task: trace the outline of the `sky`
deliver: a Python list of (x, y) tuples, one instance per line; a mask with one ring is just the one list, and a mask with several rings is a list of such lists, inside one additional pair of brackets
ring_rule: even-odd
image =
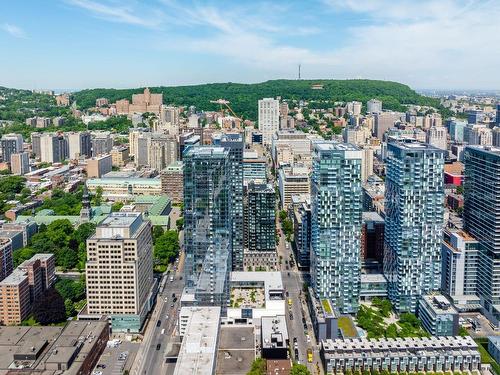
[(4, 0), (0, 2), (0, 86), (43, 89), (77, 89), (101, 87), (121, 88), (163, 85), (167, 86), (216, 82), (260, 82), (270, 79), (296, 79), (300, 63), (303, 79), (336, 79), (359, 78), (389, 80), (405, 83), (416, 89), (500, 89), (500, 0), (220, 0), (216, 1), (168, 0)]

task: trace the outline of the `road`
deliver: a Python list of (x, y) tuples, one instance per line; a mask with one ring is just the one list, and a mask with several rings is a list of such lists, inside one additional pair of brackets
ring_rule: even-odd
[[(290, 256), (294, 256), (291, 248), (291, 244), (286, 245), (285, 237), (280, 228), (279, 229), (282, 234), (278, 248), (278, 256), (283, 256), (282, 273), (283, 285), (288, 294), (288, 298), (292, 299), (292, 306), (290, 307), (287, 300), (287, 312), (286, 316), (288, 331), (292, 348), (291, 352), (294, 360), (306, 365), (312, 374), (323, 374), (319, 352), (319, 347), (316, 343), (308, 308), (306, 304), (305, 295), (302, 290), (306, 275), (305, 273), (298, 271), (295, 259), (294, 262), (294, 267), (290, 267), (285, 261), (289, 262)], [(295, 358), (293, 343), (293, 337), (297, 338), (299, 357)], [(313, 349), (313, 362), (308, 364), (307, 357), (307, 348)], [(310, 341), (307, 340), (306, 334), (310, 337)], [(291, 311), (293, 319), (289, 319)], [(289, 270), (285, 269), (289, 266)], [(306, 324), (304, 328), (304, 320)]]
[[(180, 298), (184, 285), (183, 273), (184, 261), (184, 253), (182, 252), (179, 259), (179, 265), (174, 275), (174, 281), (170, 282), (170, 274), (165, 285), (164, 291), (159, 293), (155, 308), (149, 320), (141, 347), (141, 351), (138, 353), (134, 371), (130, 373), (137, 375), (144, 374), (151, 375), (167, 373), (167, 365), (164, 358), (167, 350), (167, 345), (174, 335), (180, 306)], [(174, 304), (172, 294), (175, 293), (177, 300)], [(156, 326), (159, 319), (161, 321), (160, 326)], [(157, 351), (157, 344), (161, 345)], [(165, 330), (162, 335), (163, 328)]]

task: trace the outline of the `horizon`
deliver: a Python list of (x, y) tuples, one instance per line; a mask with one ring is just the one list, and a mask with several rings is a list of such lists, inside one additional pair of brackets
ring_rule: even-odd
[[(500, 45), (500, 34), (494, 20), (500, 18), (500, 3), (483, 0), (426, 0), (416, 3), (409, 0), (392, 1), (388, 0), (317, 0), (304, 2), (270, 3), (265, 0), (253, 2), (154, 0), (149, 2), (102, 0), (54, 0), (50, 2), (27, 1), (0, 3), (0, 47), (6, 52), (0, 59), (0, 85), (13, 88), (40, 89), (49, 87), (81, 89), (99, 87), (103, 88), (177, 86), (222, 82), (256, 83), (278, 78), (297, 79), (298, 64), (302, 64), (302, 78), (322, 77), (326, 79), (369, 79), (399, 82), (418, 90), (500, 90), (500, 50), (488, 46)], [(478, 40), (485, 41), (484, 45), (476, 48)]]

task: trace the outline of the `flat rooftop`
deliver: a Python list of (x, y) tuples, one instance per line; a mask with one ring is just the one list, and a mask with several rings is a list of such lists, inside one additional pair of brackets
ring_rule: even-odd
[(352, 144), (348, 143), (342, 143), (331, 141), (330, 142), (326, 141), (327, 142), (315, 142), (314, 144), (314, 148), (319, 151), (360, 151), (360, 149), (356, 146)]
[(26, 278), (27, 280), (27, 274), (26, 272), (19, 269), (14, 269), (12, 273), (0, 282), (0, 285), (5, 286), (10, 285), (8, 286), (15, 285), (20, 285)]

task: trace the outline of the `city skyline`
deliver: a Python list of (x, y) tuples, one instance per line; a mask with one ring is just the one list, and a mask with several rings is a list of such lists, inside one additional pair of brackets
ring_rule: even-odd
[[(311, 1), (306, 5), (294, 1), (286, 3), (240, 2), (236, 5), (226, 2), (181, 2), (173, 0), (160, 0), (144, 3), (137, 1), (56, 0), (42, 3), (33, 1), (0, 5), (0, 46), (4, 52), (0, 61), (0, 85), (19, 88), (75, 90), (96, 87), (121, 87), (165, 86), (215, 82), (258, 82), (279, 78), (297, 79), (299, 63), (303, 79), (329, 79), (364, 78), (397, 81), (418, 89), (499, 89), (500, 80), (494, 72), (500, 61), (500, 51), (487, 46), (499, 45), (500, 36), (493, 21), (500, 15), (500, 4), (489, 1), (428, 0), (415, 4), (406, 0), (391, 3), (387, 0), (368, 1), (330, 0)], [(488, 43), (471, 51), (470, 46), (476, 45), (479, 39)], [(51, 56), (42, 60), (36, 56)]]

